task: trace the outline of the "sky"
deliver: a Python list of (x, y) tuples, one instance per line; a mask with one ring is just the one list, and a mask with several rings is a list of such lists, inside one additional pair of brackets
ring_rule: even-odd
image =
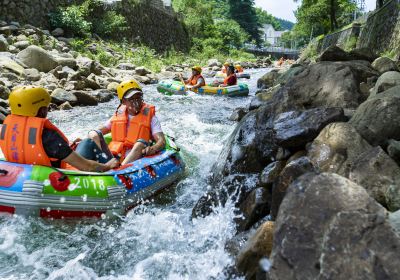
[[(265, 10), (274, 16), (294, 22), (296, 21), (293, 11), (297, 9), (297, 5), (298, 6), (301, 1), (297, 1), (300, 2), (295, 4), (293, 0), (255, 0), (256, 6), (263, 8)], [(369, 11), (375, 9), (376, 1), (377, 0), (365, 0), (366, 6), (366, 10)]]

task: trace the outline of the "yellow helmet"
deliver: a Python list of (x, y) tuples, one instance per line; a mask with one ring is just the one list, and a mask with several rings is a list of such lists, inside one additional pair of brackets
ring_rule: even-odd
[(119, 100), (122, 100), (123, 97), (128, 90), (135, 89), (142, 91), (142, 87), (140, 86), (138, 82), (132, 79), (133, 80), (128, 80), (120, 83), (117, 88), (117, 93)]
[(237, 69), (241, 68), (241, 65), (237, 64), (235, 66), (236, 70)]
[(232, 64), (228, 62), (228, 61), (224, 63), (224, 66), (230, 66)]
[(9, 98), (9, 104), (11, 109), (11, 113), (17, 115), (33, 117), (37, 116), (39, 109), (43, 107), (48, 107), (51, 101), (51, 97), (46, 89), (40, 87), (30, 86), (25, 86), (21, 87), (17, 87), (10, 93)]
[(202, 71), (202, 70), (201, 66), (195, 65), (197, 66), (193, 66), (192, 69), (193, 70), (197, 71), (199, 73), (203, 72)]

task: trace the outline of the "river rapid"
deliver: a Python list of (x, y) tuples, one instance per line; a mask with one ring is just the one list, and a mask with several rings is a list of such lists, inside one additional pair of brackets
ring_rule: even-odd
[[(158, 117), (162, 124), (164, 132), (176, 138), (187, 166), (187, 176), (164, 193), (129, 212), (127, 216), (113, 220), (83, 221), (59, 220), (55, 221), (21, 217), (0, 217), (0, 279), (7, 279), (192, 279), (221, 279), (223, 269), (234, 262), (224, 248), (225, 242), (236, 234), (233, 221), (234, 209), (229, 203), (223, 208), (215, 208), (215, 213), (203, 219), (190, 220), (192, 207), (208, 187), (206, 180), (214, 163), (236, 124), (227, 119), (236, 107), (246, 107), (255, 93), (257, 80), (267, 69), (249, 70), (253, 78), (244, 81), (250, 85), (250, 96), (237, 98), (189, 95), (185, 96), (164, 96), (158, 93), (155, 84), (144, 88), (146, 102), (156, 105)], [(116, 99), (110, 102), (101, 104), (95, 107), (77, 107), (70, 111), (56, 111), (50, 113), (50, 118), (71, 139), (85, 136), (88, 130), (96, 128), (113, 114), (118, 103)]]

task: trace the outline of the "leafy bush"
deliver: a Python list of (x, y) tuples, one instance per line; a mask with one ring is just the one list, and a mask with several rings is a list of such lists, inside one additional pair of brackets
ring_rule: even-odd
[(55, 12), (50, 14), (50, 23), (53, 28), (59, 27), (64, 29), (67, 34), (75, 35), (85, 37), (89, 36), (92, 28), (92, 23), (85, 19), (88, 14), (88, 10), (84, 9), (84, 6), (73, 5), (65, 8), (58, 8)]
[(127, 24), (125, 17), (119, 14), (118, 14), (114, 11), (107, 11), (102, 19), (98, 23), (98, 24), (93, 25), (93, 31), (98, 34), (102, 36), (107, 36), (117, 32), (123, 32), (127, 30), (128, 29)]

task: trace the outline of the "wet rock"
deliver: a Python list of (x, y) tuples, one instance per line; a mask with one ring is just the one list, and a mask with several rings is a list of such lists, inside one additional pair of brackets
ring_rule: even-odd
[(387, 57), (379, 57), (372, 63), (372, 67), (376, 70), (381, 74), (382, 74), (389, 71), (399, 71), (399, 69), (397, 65), (394, 61)]
[(371, 93), (369, 97), (373, 97), (380, 93), (385, 91), (395, 86), (396, 86), (400, 85), (400, 73), (396, 71), (388, 71), (390, 72), (386, 72), (379, 77), (374, 87), (371, 91)]
[(262, 172), (261, 171), (260, 179), (260, 183), (261, 183), (263, 187), (271, 187), (273, 183), (278, 177), (284, 168), (286, 164), (286, 161), (275, 161), (266, 166)]
[(270, 88), (259, 91), (256, 95), (252, 100), (249, 106), (249, 111), (257, 109), (262, 106), (269, 102), (271, 102), (273, 96), (281, 87), (281, 85), (275, 85), (277, 86), (270, 87)]
[(58, 107), (59, 110), (69, 110), (73, 109), (73, 108), (67, 100), (66, 102), (65, 102)]
[(60, 37), (64, 35), (64, 30), (61, 28), (58, 28), (54, 29), (51, 33), (52, 35), (56, 37)]
[(78, 100), (76, 96), (71, 92), (60, 88), (56, 88), (51, 94), (52, 99), (52, 103), (54, 103), (58, 105), (60, 105), (66, 102), (73, 105), (77, 104)]
[(297, 111), (291, 111), (278, 115), (274, 122), (275, 138), (279, 146), (286, 148), (301, 148), (318, 136), (318, 135), (323, 128), (330, 123), (335, 122), (345, 121), (344, 112), (342, 108), (316, 108), (301, 112)]
[(116, 68), (118, 69), (125, 70), (135, 70), (136, 66), (131, 63), (119, 63)]
[(104, 89), (100, 89), (98, 90), (97, 90), (90, 92), (90, 96), (91, 95), (96, 98), (97, 101), (100, 102), (107, 102), (114, 98), (114, 93), (108, 90)]
[(299, 178), (288, 188), (288, 192), (282, 204), (275, 226), (273, 245), (271, 256), (272, 264), (268, 279), (395, 279), (400, 272), (397, 260), (400, 255), (400, 241), (385, 218), (386, 214), (385, 210), (371, 198), (363, 188), (347, 179), (335, 174), (324, 173), (319, 175), (309, 173)]
[(400, 86), (395, 86), (384, 92), (370, 98), (359, 106), (356, 111), (350, 122), (363, 137), (372, 145), (381, 145), (386, 146), (389, 139), (400, 140)]
[(146, 76), (147, 74), (151, 74), (151, 71), (147, 69), (144, 67), (138, 67), (135, 69), (135, 73), (140, 76)]
[(1, 85), (0, 86), (0, 98), (3, 99), (8, 99), (10, 92), (9, 88), (5, 86)]
[(339, 47), (337, 46), (331, 46), (322, 52), (322, 53), (316, 60), (317, 62), (324, 61), (347, 61), (352, 60), (352, 57), (345, 51)]
[(366, 82), (368, 78), (377, 76), (377, 73), (370, 67), (368, 62), (356, 61), (348, 62), (322, 62), (309, 65), (302, 71), (287, 82), (274, 96), (275, 110), (279, 112), (283, 112), (301, 109), (309, 109), (319, 107), (328, 107), (355, 108), (364, 100), (359, 88), (360, 82)]
[(265, 188), (261, 187), (252, 191), (240, 205), (239, 209), (243, 216), (237, 219), (238, 228), (237, 226), (238, 231), (245, 231), (249, 229), (258, 221), (269, 214), (271, 205), (271, 195), (270, 191)]
[(55, 68), (58, 64), (56, 60), (46, 51), (38, 46), (33, 46), (33, 45), (28, 47), (22, 51), (18, 53), (17, 57), (26, 65), (31, 68), (34, 68), (42, 72), (47, 72)]
[(257, 175), (246, 175), (236, 174), (232, 175), (226, 176), (223, 180), (211, 187), (209, 189), (198, 201), (192, 211), (192, 218), (203, 217), (207, 216), (212, 213), (216, 207), (221, 206), (225, 206), (228, 200), (234, 202), (234, 206), (237, 207), (243, 202), (253, 189), (254, 190), (259, 184)]
[(282, 202), (286, 194), (288, 188), (291, 183), (296, 179), (302, 175), (306, 173), (315, 171), (314, 167), (310, 160), (306, 157), (302, 157), (287, 164), (273, 184), (272, 191), (272, 197), (271, 208), (270, 212), (272, 220), (275, 220), (278, 214), (279, 209)]
[(397, 141), (392, 139), (388, 141), (388, 145), (387, 150), (390, 157), (400, 166), (400, 141)]
[(298, 159), (302, 157), (308, 156), (307, 155), (307, 151), (305, 150), (301, 150), (297, 152), (290, 157), (287, 161), (287, 163), (289, 163)]
[(245, 274), (247, 279), (255, 279), (257, 271), (259, 268), (259, 263), (261, 259), (267, 257), (271, 254), (273, 242), (274, 232), (274, 222), (267, 222), (262, 225), (246, 244), (239, 254), (236, 260), (236, 265), (239, 271)]
[(371, 147), (367, 141), (363, 139), (355, 129), (355, 128), (348, 123), (332, 123), (325, 127), (318, 136), (308, 148), (307, 156), (308, 156), (315, 167), (324, 172), (331, 172), (339, 174), (343, 176), (348, 177), (350, 169), (353, 164), (362, 153), (370, 149)]
[(390, 224), (395, 232), (400, 236), (400, 210), (397, 211), (389, 214), (389, 220)]
[(83, 106), (94, 106), (98, 105), (98, 103), (97, 99), (88, 93), (83, 91), (75, 90), (77, 91), (72, 91), (72, 95), (73, 94), (76, 96), (77, 100), (77, 104)]
[(274, 69), (272, 70), (261, 77), (257, 82), (257, 87), (262, 89), (266, 89), (275, 85), (275, 83), (276, 79), (281, 75), (277, 72), (280, 70), (276, 69)]
[[(365, 188), (370, 195), (372, 197), (378, 202), (392, 211), (400, 209), (400, 168), (379, 146), (370, 149), (360, 155), (358, 159), (352, 165), (349, 175), (349, 179)], [(387, 190), (392, 187), (390, 194)]]
[(4, 52), (8, 51), (8, 49), (9, 45), (7, 41), (3, 35), (0, 35), (0, 52)]
[(24, 73), (27, 80), (32, 81), (39, 81), (41, 79), (41, 75), (39, 71), (36, 69), (33, 68), (29, 69), (24, 69)]
[(235, 109), (229, 118), (229, 120), (234, 121), (240, 121), (247, 113), (245, 109), (241, 108), (236, 108), (238, 109)]

